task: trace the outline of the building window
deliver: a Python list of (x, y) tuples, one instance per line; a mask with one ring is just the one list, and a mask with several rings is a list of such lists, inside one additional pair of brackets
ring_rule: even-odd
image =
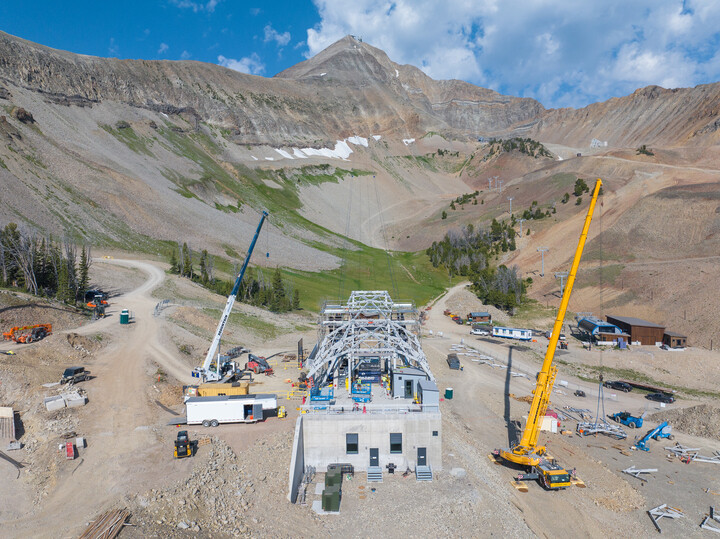
[(398, 454), (402, 453), (402, 433), (390, 433), (390, 454)]
[(434, 437), (438, 437), (439, 435), (439, 431), (435, 430), (436, 431), (432, 431), (432, 436)]
[(358, 454), (358, 433), (346, 433), (346, 454)]

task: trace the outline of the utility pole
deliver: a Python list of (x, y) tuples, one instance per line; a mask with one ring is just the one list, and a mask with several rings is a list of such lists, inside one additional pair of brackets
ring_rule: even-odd
[(517, 219), (520, 225), (520, 232), (519, 234), (522, 238), (522, 223), (527, 220), (523, 218), (519, 219)]
[(492, 190), (492, 184), (493, 178), (488, 178), (489, 186), (489, 190)]
[(546, 247), (541, 247), (536, 250), (541, 253), (542, 266), (541, 267), (541, 276), (544, 276), (544, 252), (548, 251), (549, 249)]
[(510, 207), (510, 213), (512, 216), (512, 203), (513, 197), (507, 197), (508, 201), (509, 199)]
[(499, 184), (499, 192), (502, 192), (502, 188), (503, 180), (496, 180), (496, 184), (500, 183)]
[(569, 272), (565, 271), (563, 272), (555, 272), (554, 275), (556, 279), (559, 278), (560, 282), (561, 294), (565, 293), (564, 292), (565, 278), (567, 278)]

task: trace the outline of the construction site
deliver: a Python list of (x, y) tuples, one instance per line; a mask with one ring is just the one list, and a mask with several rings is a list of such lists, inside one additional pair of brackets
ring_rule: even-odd
[[(29, 529), (57, 529), (62, 536), (105, 537), (265, 536), (318, 534), (360, 536), (367, 511), (380, 513), (391, 503), (398, 513), (381, 517), (382, 526), (403, 526), (412, 535), (509, 535), (521, 537), (561, 532), (568, 520), (580, 535), (667, 533), (698, 537), (720, 528), (713, 508), (720, 493), (720, 433), (713, 419), (717, 409), (705, 399), (652, 401), (642, 396), (675, 394), (671, 389), (598, 377), (594, 384), (581, 367), (597, 361), (611, 366), (618, 351), (584, 346), (596, 326), (609, 335), (609, 324), (578, 317), (576, 330), (565, 316), (597, 196), (598, 181), (552, 329), (530, 329), (531, 337), (497, 332), (507, 315), (481, 302), (460, 283), (421, 309), (382, 290), (352, 291), (344, 301), (325, 301), (318, 314), (275, 315), (274, 325), (297, 328), (267, 340), (243, 329), (229, 317), (234, 307), (249, 316), (268, 315), (234, 300), (266, 217), (262, 215), (245, 260), (218, 321), (202, 314), (203, 306), (218, 300), (198, 287), (167, 276), (157, 264), (105, 256), (94, 261), (94, 281), (115, 292), (102, 296), (103, 314), (86, 323), (70, 312), (40, 311), (53, 323), (15, 325), (4, 334), (3, 399), (0, 415), (3, 467), (2, 520), (11, 537), (34, 535)], [(622, 350), (624, 363), (647, 355), (649, 347), (638, 342)], [(205, 350), (202, 366), (170, 350)], [(30, 314), (19, 296), (0, 313)]]
[[(653, 87), (580, 109), (546, 109), (532, 98), (507, 96), (458, 81), (437, 81), (351, 35), (275, 77), (260, 77), (200, 62), (109, 60), (59, 51), (0, 33), (0, 164), (1, 206), (0, 266), (0, 536), (109, 538), (272, 537), (553, 537), (571, 534), (582, 537), (710, 537), (720, 531), (720, 351), (720, 304), (715, 299), (720, 226), (717, 106), (720, 84), (672, 91)], [(86, 268), (72, 288), (66, 269)]]

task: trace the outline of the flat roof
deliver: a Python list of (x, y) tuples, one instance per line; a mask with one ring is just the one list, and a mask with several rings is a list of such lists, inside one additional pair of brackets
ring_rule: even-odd
[(222, 395), (216, 396), (194, 397), (188, 398), (186, 402), (215, 402), (233, 400), (251, 400), (260, 399), (277, 398), (277, 394), (251, 394), (247, 395)]
[(676, 337), (687, 338), (687, 336), (679, 333), (668, 330), (665, 330), (664, 334), (672, 337)]
[(431, 391), (439, 391), (437, 386), (436, 383), (428, 379), (424, 379), (419, 381), (418, 384), (420, 387), (424, 392)]
[(614, 315), (606, 315), (607, 318), (611, 318), (613, 319), (629, 325), (647, 327), (651, 327), (664, 329), (666, 326), (661, 325), (645, 320), (633, 317)]
[(488, 312), (470, 312), (469, 314), (472, 316), (490, 316), (490, 313)]

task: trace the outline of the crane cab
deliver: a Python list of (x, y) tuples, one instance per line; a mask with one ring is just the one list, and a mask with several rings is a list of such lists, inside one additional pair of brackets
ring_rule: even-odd
[(557, 490), (564, 489), (571, 486), (571, 482), (570, 473), (562, 467), (555, 463), (546, 461), (535, 467), (535, 470), (538, 475), (538, 480), (542, 486), (548, 490)]

